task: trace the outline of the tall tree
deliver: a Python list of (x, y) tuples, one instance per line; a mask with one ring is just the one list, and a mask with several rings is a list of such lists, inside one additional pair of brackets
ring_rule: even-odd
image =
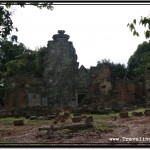
[(45, 53), (46, 49), (46, 47), (42, 47), (37, 50), (38, 51), (27, 50), (22, 54), (18, 56), (16, 56), (16, 58), (6, 63), (5, 66), (7, 68), (5, 72), (5, 76), (8, 77), (13, 76), (17, 74), (27, 74), (31, 75), (31, 74), (35, 76), (42, 76), (43, 74), (44, 69), (43, 62), (43, 57)]
[(34, 73), (38, 75), (42, 75), (43, 68), (42, 61), (42, 56), (44, 53), (44, 49), (46, 48), (42, 48), (38, 53), (32, 51), (28, 49), (21, 43), (15, 44), (16, 41), (17, 43), (17, 36), (13, 36), (11, 37), (11, 41), (8, 41), (7, 36), (10, 35), (11, 31), (14, 29), (19, 30), (13, 26), (13, 22), (11, 18), (12, 13), (10, 12), (9, 8), (13, 6), (14, 5), (19, 5), (20, 7), (24, 7), (27, 5), (32, 5), (37, 7), (41, 9), (45, 8), (51, 10), (53, 9), (52, 2), (0, 2), (0, 104), (4, 105), (5, 82), (5, 78), (7, 74), (9, 76), (15, 74), (15, 72), (18, 73), (28, 73), (26, 72)]
[(127, 66), (128, 74), (128, 78), (133, 79), (140, 81), (143, 81), (144, 79), (144, 73), (146, 69), (147, 65), (148, 67), (150, 63), (150, 41), (148, 42), (143, 42), (142, 44), (138, 45), (137, 49), (131, 57), (129, 58), (128, 63), (128, 68)]
[(42, 47), (35, 51), (28, 49), (22, 43), (14, 44), (13, 41), (2, 40), (4, 41), (2, 43), (1, 41), (0, 56), (0, 105), (4, 105), (5, 84), (5, 82), (9, 76), (10, 77), (13, 76), (17, 74), (27, 74), (31, 75), (38, 76), (38, 77), (43, 75), (44, 68), (43, 65), (43, 56), (45, 55), (46, 47)]
[(127, 69), (124, 64), (116, 63), (111, 62), (108, 58), (108, 60), (104, 59), (105, 60), (98, 61), (97, 66), (97, 67), (101, 67), (101, 65), (106, 64), (108, 65), (111, 71), (111, 78), (114, 82), (116, 79), (125, 79), (127, 76)]
[(1, 42), (0, 49), (0, 71), (2, 72), (6, 70), (5, 65), (6, 63), (10, 61), (15, 59), (17, 55), (18, 57), (19, 55), (24, 53), (29, 50), (24, 46), (24, 44), (22, 43), (14, 44), (14, 42), (12, 41), (4, 40)]
[(17, 44), (13, 42), (14, 40), (14, 38), (12, 38), (12, 41), (4, 40), (1, 41), (0, 48), (0, 104), (4, 104), (5, 82), (5, 72), (7, 72), (7, 67), (6, 65), (7, 63), (12, 61), (16, 59), (16, 57), (27, 52), (29, 52), (29, 50), (24, 46), (25, 45), (21, 43), (17, 43)]

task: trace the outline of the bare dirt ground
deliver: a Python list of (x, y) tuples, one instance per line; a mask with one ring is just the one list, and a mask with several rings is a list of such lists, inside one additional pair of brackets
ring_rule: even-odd
[[(28, 144), (36, 144), (55, 145), (69, 145), (67, 144), (76, 145), (96, 145), (100, 146), (107, 145), (114, 146), (125, 145), (138, 146), (139, 144), (147, 146), (150, 142), (150, 117), (147, 117), (144, 116), (140, 117), (133, 117), (122, 119), (124, 118), (117, 118), (117, 120), (112, 119), (96, 119), (93, 121), (98, 122), (103, 122), (112, 124), (113, 126), (112, 130), (106, 131), (96, 131), (91, 128), (85, 130), (81, 130), (72, 132), (68, 131), (62, 132), (56, 132), (52, 134), (48, 135), (43, 132), (39, 132), (38, 129), (40, 127), (47, 126), (50, 124), (44, 125), (27, 125), (21, 126), (5, 125), (0, 124), (0, 141), (1, 141), (0, 145), (7, 144), (15, 143)], [(112, 141), (110, 138), (118, 138), (120, 139), (116, 141)], [(131, 138), (138, 138), (138, 141), (134, 139), (131, 140), (133, 141), (128, 141), (132, 139)], [(124, 141), (123, 139), (124, 136)]]

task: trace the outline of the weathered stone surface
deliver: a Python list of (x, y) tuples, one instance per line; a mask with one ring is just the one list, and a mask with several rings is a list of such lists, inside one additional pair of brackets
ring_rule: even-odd
[(81, 116), (81, 113), (73, 113), (73, 115), (74, 117)]
[(136, 89), (136, 85), (133, 81), (129, 81), (128, 79), (128, 81), (122, 80), (118, 81), (117, 80), (115, 86), (116, 93), (116, 97), (117, 101), (130, 101), (135, 100), (136, 92), (137, 92)]
[[(8, 79), (7, 84), (8, 82), (6, 97), (6, 98), (5, 108), (8, 109), (16, 108), (14, 109), (27, 107), (38, 106), (36, 105), (42, 106), (41, 102), (42, 102), (41, 96), (42, 94), (43, 89), (45, 89), (41, 86), (43, 83), (43, 82), (41, 78), (38, 79), (34, 77), (30, 76), (30, 77), (26, 75), (19, 75), (12, 77)], [(13, 84), (8, 84), (11, 83)]]
[(68, 112), (64, 112), (64, 116), (66, 119), (70, 117), (70, 113)]
[(132, 112), (132, 116), (143, 116), (143, 113), (141, 112)]
[(128, 112), (120, 112), (119, 114), (121, 118), (127, 118), (128, 116)]
[[(49, 107), (53, 111), (59, 108), (66, 108), (72, 107), (71, 110), (73, 112), (95, 112), (97, 108), (91, 107), (90, 104), (95, 103), (99, 105), (104, 104), (105, 107), (109, 105), (111, 108), (111, 103), (114, 99), (119, 104), (125, 104), (129, 102), (146, 97), (146, 99), (150, 99), (150, 68), (147, 69), (145, 73), (145, 82), (137, 82), (130, 80), (118, 80), (112, 81), (111, 76), (111, 70), (109, 66), (105, 63), (103, 65), (96, 67), (91, 67), (90, 69), (86, 69), (82, 64), (79, 69), (79, 64), (77, 61), (77, 54), (72, 42), (68, 41), (70, 36), (66, 34), (64, 30), (59, 30), (57, 34), (53, 35), (53, 40), (48, 41), (47, 48), (46, 52), (43, 58), (44, 63), (43, 64), (44, 68), (43, 77), (39, 78), (32, 75), (17, 75), (8, 79), (7, 82), (7, 88), (5, 106), (6, 109), (30, 107), (31, 108), (36, 106), (43, 107)], [(34, 110), (29, 112), (40, 116), (49, 114), (49, 110), (33, 109)], [(89, 107), (77, 107), (85, 104), (89, 105)]]
[(41, 116), (37, 117), (37, 120), (47, 120), (47, 117), (45, 116)]
[(51, 120), (56, 118), (56, 115), (48, 115), (46, 116), (48, 120)]
[(71, 123), (73, 124), (69, 124), (61, 126), (55, 126), (51, 125), (51, 127), (43, 127), (38, 129), (39, 131), (46, 130), (47, 132), (47, 134), (49, 134), (55, 131), (61, 130), (65, 129), (76, 130), (87, 128), (92, 127), (92, 125), (91, 124), (81, 123)]
[(30, 118), (28, 119), (33, 120), (37, 120), (37, 116), (30, 116)]
[(146, 70), (144, 75), (145, 79), (145, 94), (147, 98), (147, 100), (150, 100), (150, 68), (149, 66)]
[(88, 70), (82, 65), (79, 69), (78, 76), (78, 85), (77, 85), (79, 89), (82, 89), (89, 88), (90, 81), (89, 76)]
[(144, 113), (145, 116), (150, 116), (150, 110), (145, 110)]
[(23, 126), (24, 124), (24, 120), (16, 120), (13, 122), (14, 126)]
[(94, 121), (92, 116), (90, 116), (85, 119), (85, 123), (88, 125), (92, 124), (90, 123)]
[(72, 101), (74, 101), (74, 104), (77, 105), (75, 100), (74, 97), (75, 92), (74, 90), (76, 86), (76, 76), (78, 71), (78, 67), (79, 63), (77, 61), (77, 56), (75, 52), (75, 50), (71, 42), (68, 41), (69, 37), (68, 35), (64, 34), (66, 32), (64, 31), (59, 30), (58, 33), (60, 33), (53, 36), (54, 41), (49, 41), (48, 43), (48, 47), (47, 52), (44, 58), (44, 64), (45, 68), (44, 73), (44, 78), (47, 79), (48, 91), (49, 103), (55, 107), (55, 108), (59, 107), (63, 107), (72, 104)]
[(72, 122), (76, 123), (77, 122), (81, 122), (82, 121), (82, 117), (81, 116), (77, 116), (73, 118), (72, 117)]

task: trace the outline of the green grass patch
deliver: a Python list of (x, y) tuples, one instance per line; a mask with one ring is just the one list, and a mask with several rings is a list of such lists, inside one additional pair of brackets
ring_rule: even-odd
[(114, 118), (116, 115), (116, 117), (119, 116), (119, 113), (111, 113), (109, 114), (100, 115), (98, 114), (91, 114), (94, 119), (105, 119)]
[(12, 117), (8, 117), (6, 118), (0, 118), (0, 123), (5, 124), (12, 124), (13, 122), (13, 121), (21, 119), (24, 119), (22, 118), (18, 118), (20, 119)]
[(128, 110), (129, 116), (132, 116), (132, 113), (135, 112), (140, 112), (144, 113), (145, 110), (150, 110), (150, 108), (137, 108), (137, 109), (129, 111)]
[[(112, 118), (116, 117), (114, 116), (119, 117), (119, 113), (109, 113), (111, 114), (106, 114), (102, 115), (98, 114), (91, 114), (94, 119), (107, 119)], [(145, 110), (150, 110), (150, 108), (139, 108), (132, 110), (128, 111), (129, 115), (130, 118), (132, 116), (132, 112), (140, 112), (144, 113)]]
[(24, 119), (24, 123), (28, 125), (32, 125), (41, 124), (42, 125), (43, 124), (44, 125), (50, 123), (50, 121), (48, 120), (36, 120)]
[(2, 140), (0, 140), (0, 145), (8, 143), (12, 143), (10, 141)]
[(10, 117), (6, 118), (0, 118), (0, 123), (5, 124), (14, 124), (12, 123), (16, 120), (22, 120), (23, 119), (24, 120), (24, 124), (27, 125), (31, 125), (42, 124), (46, 124), (50, 122), (49, 120), (32, 120), (23, 118), (19, 118)]
[(105, 122), (94, 122), (92, 123), (94, 131), (106, 132), (110, 132), (114, 130), (113, 129), (115, 126), (113, 124)]

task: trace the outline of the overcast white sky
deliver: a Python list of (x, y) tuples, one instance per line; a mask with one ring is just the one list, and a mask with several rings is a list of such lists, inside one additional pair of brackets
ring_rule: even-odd
[[(78, 57), (78, 62), (88, 68), (96, 65), (98, 60), (109, 59), (115, 63), (123, 63), (126, 65), (129, 58), (134, 52), (137, 48), (138, 45), (142, 43), (145, 39), (143, 33), (142, 33), (140, 37), (134, 37), (127, 27), (127, 24), (133, 21), (133, 19), (140, 19), (141, 16), (147, 16), (150, 12), (150, 5), (54, 5), (54, 9), (52, 11), (44, 9), (41, 10), (35, 7), (31, 6), (27, 6), (24, 8), (20, 8), (19, 6), (13, 7), (14, 13), (12, 17), (15, 26), (19, 29), (18, 33), (14, 33), (18, 36), (18, 41), (23, 43), (28, 47), (32, 49), (42, 46), (46, 46), (48, 41), (52, 40), (52, 36), (57, 33), (58, 30), (65, 30), (66, 34), (70, 35), (69, 41), (72, 41), (77, 53)], [(139, 31), (143, 32), (142, 27)]]

